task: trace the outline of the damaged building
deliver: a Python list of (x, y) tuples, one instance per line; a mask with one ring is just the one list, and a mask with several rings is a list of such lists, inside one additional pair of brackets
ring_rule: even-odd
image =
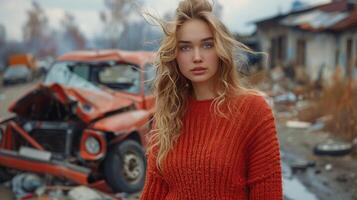
[(270, 67), (280, 66), (284, 67), (288, 66), (303, 67), (311, 80), (315, 80), (319, 78), (329, 79), (338, 66), (345, 75), (355, 74), (352, 76), (357, 77), (357, 0), (334, 0), (329, 3), (312, 7), (302, 8), (293, 10), (288, 13), (261, 20), (255, 22), (257, 27), (256, 35), (261, 46), (261, 50), (270, 54)]

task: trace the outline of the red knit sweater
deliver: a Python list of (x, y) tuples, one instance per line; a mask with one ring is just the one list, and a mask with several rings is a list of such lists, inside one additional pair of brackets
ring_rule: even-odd
[(148, 164), (144, 189), (141, 195), (141, 200), (230, 200), (261, 199), (278, 200), (282, 199), (282, 180), (279, 147), (273, 114), (271, 109), (262, 96), (246, 95), (234, 98), (230, 107), (234, 115), (228, 119), (216, 116), (210, 109), (213, 100), (198, 101), (191, 99), (186, 113), (183, 119), (183, 125), (177, 142), (169, 153), (163, 164), (163, 169), (162, 173), (158, 171), (155, 161), (156, 150), (150, 151), (147, 156)]

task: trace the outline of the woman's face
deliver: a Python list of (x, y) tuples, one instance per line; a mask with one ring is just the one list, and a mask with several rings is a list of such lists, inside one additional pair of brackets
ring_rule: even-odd
[(215, 48), (214, 43), (213, 34), (209, 27), (207, 23), (201, 20), (196, 19), (192, 19), (185, 22), (183, 24), (178, 30), (177, 35), (178, 47), (177, 60), (179, 68), (182, 74), (194, 84), (197, 83), (210, 83), (213, 81), (218, 68), (219, 59)]

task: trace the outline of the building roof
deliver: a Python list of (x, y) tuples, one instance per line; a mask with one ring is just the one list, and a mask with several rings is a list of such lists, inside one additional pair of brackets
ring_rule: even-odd
[(332, 2), (296, 11), (293, 11), (282, 15), (278, 15), (270, 18), (265, 19), (255, 22), (258, 26), (265, 24), (277, 24), (290, 27), (295, 27), (300, 29), (314, 32), (327, 31), (342, 31), (350, 28), (357, 27), (357, 3), (350, 0), (336, 0)]

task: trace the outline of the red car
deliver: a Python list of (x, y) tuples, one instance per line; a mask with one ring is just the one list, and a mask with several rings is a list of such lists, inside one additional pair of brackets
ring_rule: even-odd
[(0, 182), (12, 176), (14, 172), (28, 171), (40, 174), (50, 174), (70, 184), (82, 184), (105, 191), (122, 192), (130, 193), (140, 191), (144, 183), (146, 164), (144, 150), (147, 143), (144, 136), (151, 129), (151, 121), (154, 109), (154, 99), (151, 93), (152, 80), (155, 75), (155, 70), (153, 66), (154, 52), (130, 52), (118, 50), (105, 50), (107, 51), (72, 52), (59, 57), (51, 68), (42, 84), (12, 104), (9, 110), (16, 114), (14, 118), (3, 120), (0, 124)]

